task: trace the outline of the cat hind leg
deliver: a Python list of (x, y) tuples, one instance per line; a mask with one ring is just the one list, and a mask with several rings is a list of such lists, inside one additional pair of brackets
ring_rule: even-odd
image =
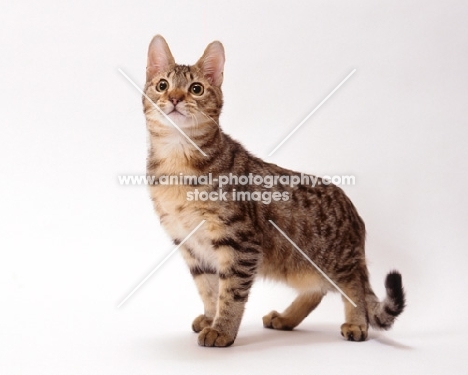
[[(348, 298), (341, 296), (345, 307), (345, 323), (341, 325), (341, 334), (347, 341), (362, 341), (366, 340), (368, 333), (368, 325), (369, 327), (366, 305), (364, 287), (361, 283), (358, 278), (356, 278), (349, 281), (342, 289)], [(351, 299), (354, 304), (352, 304), (347, 298)]]
[(301, 292), (287, 309), (281, 314), (275, 311), (273, 311), (263, 317), (263, 324), (265, 328), (268, 328), (280, 330), (292, 330), (304, 320), (318, 305), (322, 301), (323, 293), (317, 291), (311, 292)]

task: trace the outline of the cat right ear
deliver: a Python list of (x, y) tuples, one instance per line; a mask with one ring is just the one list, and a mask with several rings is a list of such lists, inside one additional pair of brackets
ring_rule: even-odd
[(151, 80), (155, 75), (169, 70), (173, 66), (175, 65), (175, 61), (170, 50), (168, 45), (164, 38), (160, 35), (156, 35), (152, 40), (149, 46), (148, 53), (148, 57), (146, 73), (147, 81)]

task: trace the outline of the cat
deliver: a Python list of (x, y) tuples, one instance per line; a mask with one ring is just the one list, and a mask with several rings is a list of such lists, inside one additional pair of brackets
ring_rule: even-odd
[[(212, 176), (213, 184), (198, 184), (195, 180), (188, 184), (152, 184), (149, 189), (153, 204), (162, 225), (181, 251), (196, 285), (204, 305), (204, 312), (193, 321), (192, 328), (198, 335), (198, 344), (207, 347), (226, 347), (233, 344), (237, 335), (251, 286), (257, 276), (282, 282), (297, 290), (298, 296), (283, 313), (273, 311), (263, 317), (263, 327), (281, 330), (292, 330), (314, 310), (328, 291), (335, 291), (335, 287), (298, 251), (278, 229), (282, 230), (342, 291), (356, 306), (343, 296), (345, 308), (345, 322), (341, 327), (341, 335), (348, 341), (362, 341), (367, 338), (369, 325), (377, 329), (389, 329), (406, 305), (400, 272), (392, 271), (386, 276), (386, 298), (380, 303), (370, 286), (364, 251), (365, 235), (364, 222), (342, 189), (319, 178), (315, 186), (300, 183), (296, 185), (278, 183), (273, 186), (242, 184), (234, 179), (221, 189), (229, 193), (221, 199), (193, 199), (194, 194), (221, 192), (219, 179), (230, 174), (238, 176), (300, 176), (301, 174), (264, 161), (248, 152), (243, 146), (221, 130), (219, 120), (223, 103), (222, 86), (225, 57), (223, 45), (217, 41), (210, 43), (196, 64), (190, 66), (176, 64), (168, 45), (162, 36), (156, 35), (149, 45), (143, 105), (149, 136), (149, 151), (147, 161), (147, 174), (156, 178), (164, 176)], [(233, 198), (233, 191), (246, 193), (280, 193), (269, 203)], [(190, 237), (186, 238), (196, 227), (200, 226)]]

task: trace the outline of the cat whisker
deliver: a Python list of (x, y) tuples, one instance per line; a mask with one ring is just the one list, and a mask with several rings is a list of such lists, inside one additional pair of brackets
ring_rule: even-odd
[(196, 115), (193, 114), (189, 112), (189, 114), (191, 117), (192, 118), (195, 130), (198, 130), (199, 128), (199, 123), (197, 118)]
[(202, 111), (200, 110), (199, 112), (209, 119), (213, 122), (219, 127), (219, 123), (217, 122), (211, 117)]

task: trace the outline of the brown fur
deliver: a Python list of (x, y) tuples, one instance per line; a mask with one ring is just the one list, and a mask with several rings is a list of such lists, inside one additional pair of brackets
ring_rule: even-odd
[[(283, 330), (293, 329), (319, 304), (323, 296), (334, 288), (278, 231), (268, 220), (272, 220), (358, 305), (354, 308), (345, 298), (345, 321), (340, 330), (347, 340), (360, 341), (366, 339), (368, 324), (377, 328), (388, 329), (405, 306), (400, 274), (393, 272), (387, 278), (387, 298), (382, 302), (378, 301), (370, 286), (364, 253), (365, 227), (354, 206), (342, 190), (334, 185), (319, 184), (314, 187), (300, 184), (294, 187), (278, 184), (270, 188), (237, 184), (222, 187), (226, 191), (254, 191), (287, 193), (290, 200), (267, 203), (251, 201), (187, 201), (187, 193), (195, 191), (219, 191), (216, 183), (212, 185), (151, 185), (151, 197), (162, 224), (175, 243), (180, 243), (203, 220), (207, 221), (180, 247), (196, 284), (205, 307), (204, 313), (194, 320), (192, 327), (195, 332), (199, 332), (198, 343), (203, 346), (229, 346), (235, 341), (251, 285), (257, 275), (284, 282), (297, 290), (299, 294), (295, 301), (281, 314), (274, 310), (263, 318), (264, 327)], [(147, 79), (143, 103), (150, 139), (148, 162), (148, 174), (153, 176), (174, 175), (178, 174), (201, 176), (211, 174), (215, 177), (232, 173), (238, 176), (250, 174), (264, 176), (284, 175), (291, 176), (300, 174), (264, 161), (252, 155), (219, 128), (218, 122), (223, 102), (221, 87), (223, 78), (224, 50), (220, 42), (211, 43), (200, 60), (193, 66), (177, 65), (164, 39), (157, 35), (151, 42), (148, 57)], [(203, 156), (155, 107), (151, 101), (158, 105), (208, 156)], [(200, 83), (205, 87), (202, 96), (191, 93), (192, 83)], [(157, 85), (162, 78), (168, 82), (168, 90), (158, 91)], [(170, 112), (176, 108), (180, 113)]]

